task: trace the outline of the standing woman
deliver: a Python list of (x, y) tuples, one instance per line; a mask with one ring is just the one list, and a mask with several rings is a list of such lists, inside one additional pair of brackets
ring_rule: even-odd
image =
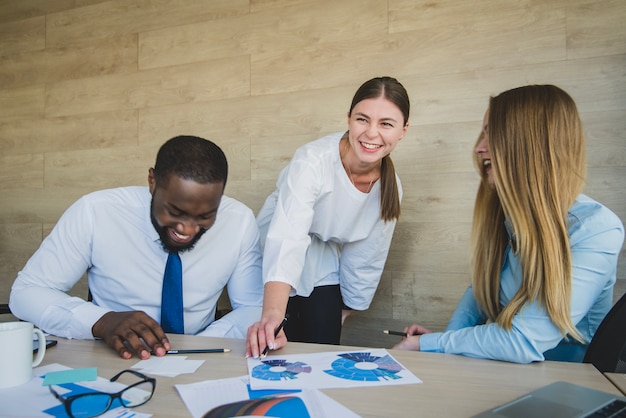
[[(266, 346), (276, 350), (291, 341), (339, 344), (342, 324), (350, 309), (364, 310), (369, 307), (381, 276), (399, 214), (402, 191), (390, 155), (407, 131), (410, 105), (407, 91), (395, 78), (379, 77), (365, 82), (356, 92), (348, 113), (348, 131), (331, 134), (298, 148), (290, 162), (279, 175), (276, 189), (267, 199), (257, 217), (264, 249), (263, 274), (265, 286), (262, 320), (249, 327), (245, 355), (257, 357)], [(274, 333), (287, 313), (290, 317), (276, 339)]]
[(475, 203), (472, 239), (472, 284), (464, 294), (445, 331), (434, 333), (416, 323), (405, 330), (409, 336), (393, 348), (459, 354), (474, 357), (525, 363), (545, 360), (582, 361), (588, 344), (612, 304), (617, 262), (624, 237), (623, 225), (617, 216), (606, 207), (582, 194), (586, 172), (585, 145), (581, 123), (575, 103), (566, 92), (552, 85), (534, 85), (509, 90), (491, 99), (484, 119), (482, 132), (475, 150), (477, 167), (482, 178)]

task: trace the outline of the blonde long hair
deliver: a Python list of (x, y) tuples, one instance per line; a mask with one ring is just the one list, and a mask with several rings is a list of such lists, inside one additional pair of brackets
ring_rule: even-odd
[[(513, 318), (526, 303), (537, 302), (544, 307), (552, 321), (564, 335), (568, 334), (582, 342), (582, 337), (571, 320), (570, 311), (572, 280), (572, 261), (568, 235), (567, 213), (577, 196), (583, 189), (586, 173), (586, 159), (584, 135), (576, 106), (572, 98), (560, 88), (550, 85), (532, 85), (506, 91), (490, 99), (487, 129), (495, 187), (488, 184), (482, 165), (478, 165), (482, 178), (475, 203), (472, 234), (472, 250), (473, 288), (477, 301), (491, 319), (506, 329), (511, 329)], [(504, 219), (509, 222), (514, 239), (510, 248), (519, 256), (522, 272), (521, 286), (507, 306), (501, 307), (499, 297), (500, 277), (504, 253), (509, 241)]]

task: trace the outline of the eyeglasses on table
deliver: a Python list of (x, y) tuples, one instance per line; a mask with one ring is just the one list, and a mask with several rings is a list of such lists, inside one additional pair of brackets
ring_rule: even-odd
[(86, 418), (95, 417), (103, 414), (110, 409), (116, 407), (134, 408), (146, 403), (152, 398), (156, 384), (156, 379), (147, 376), (136, 371), (127, 369), (122, 371), (110, 379), (111, 382), (115, 382), (122, 376), (128, 373), (133, 375), (143, 380), (130, 385), (116, 393), (109, 393), (98, 391), (93, 391), (85, 393), (68, 396), (61, 395), (50, 386), (49, 387), (50, 392), (63, 404), (67, 413), (70, 418)]

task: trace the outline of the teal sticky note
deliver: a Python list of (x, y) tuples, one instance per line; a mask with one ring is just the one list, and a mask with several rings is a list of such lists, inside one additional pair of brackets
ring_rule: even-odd
[(95, 381), (97, 378), (97, 368), (93, 367), (91, 368), (82, 368), (51, 372), (46, 373), (43, 383), (43, 386), (55, 385), (87, 381)]

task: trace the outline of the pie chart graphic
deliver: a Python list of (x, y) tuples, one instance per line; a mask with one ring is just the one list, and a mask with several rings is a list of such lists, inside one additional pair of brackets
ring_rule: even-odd
[(252, 377), (263, 380), (272, 381), (290, 380), (297, 379), (297, 375), (301, 373), (310, 373), (312, 369), (310, 366), (302, 362), (288, 362), (287, 360), (277, 359), (271, 359), (273, 360), (262, 361), (262, 364), (256, 366), (252, 369), (251, 374)]
[(358, 381), (368, 381), (395, 380), (403, 378), (397, 374), (404, 368), (399, 364), (389, 355), (382, 356), (374, 356), (367, 352), (356, 352), (354, 353), (347, 353), (339, 354), (339, 359), (333, 361), (331, 365), (332, 369), (324, 370), (325, 373), (342, 379)]

